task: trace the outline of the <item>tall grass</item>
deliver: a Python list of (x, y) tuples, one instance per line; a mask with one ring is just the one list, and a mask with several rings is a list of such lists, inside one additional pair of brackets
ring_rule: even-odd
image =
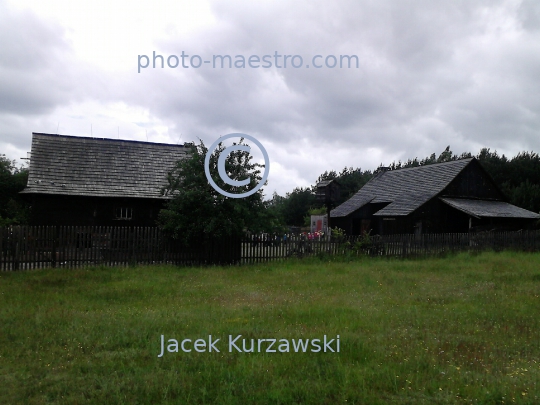
[[(159, 404), (469, 404), (540, 404), (540, 254), (506, 253), (465, 254), (441, 259), (409, 260), (363, 259), (347, 263), (310, 260), (237, 267), (180, 268), (162, 266), (32, 271), (0, 274), (0, 403), (19, 404)], [(248, 338), (305, 339), (340, 336), (340, 353), (228, 353), (226, 342), (229, 335)], [(167, 353), (159, 359), (161, 334), (167, 339), (220, 338), (220, 353)]]

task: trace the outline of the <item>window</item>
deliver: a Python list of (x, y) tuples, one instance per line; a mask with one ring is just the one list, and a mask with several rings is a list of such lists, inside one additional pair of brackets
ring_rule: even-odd
[(132, 208), (129, 208), (123, 207), (121, 208), (117, 208), (115, 212), (115, 219), (120, 220), (131, 220), (133, 212)]

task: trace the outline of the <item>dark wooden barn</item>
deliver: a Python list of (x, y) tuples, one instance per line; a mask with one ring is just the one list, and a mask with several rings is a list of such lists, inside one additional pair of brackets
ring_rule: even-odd
[(168, 199), (160, 193), (161, 188), (166, 185), (167, 172), (174, 167), (175, 162), (185, 157), (188, 149), (185, 145), (177, 145), (121, 140), (33, 133), (28, 182), (27, 187), (22, 192), (31, 202), (31, 213), (30, 224), (35, 225), (51, 225), (148, 226), (155, 225), (158, 213)]
[(523, 209), (508, 203), (506, 198), (491, 178), (475, 158), (397, 170), (379, 169), (368, 183), (347, 201), (331, 211), (331, 225), (341, 228), (351, 235), (358, 235), (371, 231), (371, 234), (402, 234), (447, 233), (487, 230), (516, 230), (534, 227), (540, 216), (536, 213)]

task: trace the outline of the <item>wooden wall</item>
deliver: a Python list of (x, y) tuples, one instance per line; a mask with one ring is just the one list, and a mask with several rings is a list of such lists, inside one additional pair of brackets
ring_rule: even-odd
[[(73, 225), (96, 226), (155, 226), (159, 211), (164, 207), (165, 201), (156, 199), (119, 198), (42, 195), (32, 195), (31, 204), (30, 225)], [(118, 208), (131, 208), (131, 219), (116, 219)]]

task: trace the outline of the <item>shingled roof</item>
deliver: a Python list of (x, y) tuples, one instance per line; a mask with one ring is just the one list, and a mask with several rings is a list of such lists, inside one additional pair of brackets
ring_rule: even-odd
[(373, 215), (380, 216), (400, 216), (407, 215), (441, 192), (474, 158), (465, 159), (442, 163), (382, 172), (377, 174), (352, 197), (338, 207), (331, 211), (331, 217), (345, 217), (369, 203), (390, 203), (385, 207)]
[(440, 198), (441, 201), (467, 214), (477, 218), (506, 218), (504, 217), (531, 219), (540, 218), (540, 215), (505, 202), (501, 201), (469, 200), (471, 199)]
[[(331, 217), (345, 217), (369, 203), (387, 203), (389, 204), (372, 215), (377, 216), (403, 216), (408, 215), (433, 198), (439, 195), (474, 158), (454, 161), (377, 173), (362, 189), (347, 201), (331, 211)], [(492, 201), (462, 198), (446, 198), (440, 197), (441, 201), (450, 206), (477, 218), (487, 217), (494, 218), (502, 218), (506, 217), (530, 219), (540, 218), (539, 214), (518, 207), (503, 201)]]
[(29, 175), (27, 187), (21, 193), (112, 197), (164, 198), (159, 191), (166, 185), (167, 172), (174, 167), (175, 162), (186, 156), (188, 148), (183, 145), (179, 145), (110, 139), (33, 133)]

